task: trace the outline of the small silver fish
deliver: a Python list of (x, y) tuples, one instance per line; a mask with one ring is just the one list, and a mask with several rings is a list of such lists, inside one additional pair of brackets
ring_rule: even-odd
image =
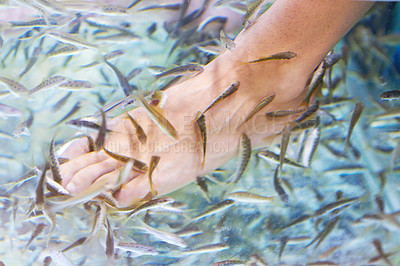
[(386, 91), (381, 94), (380, 97), (381, 100), (390, 100), (388, 101), (398, 99), (400, 98), (400, 90), (392, 90), (390, 91)]
[(214, 252), (218, 252), (229, 249), (230, 248), (229, 246), (225, 244), (220, 243), (218, 244), (214, 244), (202, 246), (192, 250), (186, 250), (181, 253), (185, 255), (201, 254)]
[(188, 247), (187, 246), (187, 245), (183, 239), (175, 234), (170, 232), (154, 228), (148, 225), (142, 221), (138, 219), (136, 220), (139, 221), (139, 229), (142, 229), (161, 240), (161, 241), (184, 248)]
[(120, 241), (116, 244), (116, 248), (126, 251), (132, 252), (139, 255), (158, 255), (159, 253), (155, 247), (143, 244), (132, 242), (128, 242)]
[(206, 179), (203, 177), (196, 177), (196, 183), (198, 187), (199, 187), (205, 198), (208, 202), (211, 202), (209, 196), (208, 185), (207, 187)]
[(201, 113), (201, 115), (203, 115), (216, 104), (226, 98), (231, 95), (238, 90), (240, 83), (241, 82), (236, 82), (232, 84), (231, 84), (229, 88), (224, 91)]
[(238, 166), (231, 183), (233, 184), (237, 184), (246, 169), (251, 157), (251, 141), (244, 132), (240, 138), (240, 149), (239, 147), (240, 160), (238, 160)]
[(262, 109), (270, 103), (272, 102), (275, 96), (274, 94), (271, 95), (266, 97), (257, 104), (246, 117), (242, 123), (237, 127), (239, 127), (244, 124), (253, 117), (256, 113)]
[(266, 57), (260, 58), (256, 60), (249, 61), (248, 63), (256, 63), (268, 61), (275, 60), (286, 60), (291, 59), (297, 56), (297, 54), (293, 52), (289, 51), (285, 51), (287, 52), (280, 52)]
[(60, 165), (57, 158), (55, 148), (55, 136), (50, 143), (49, 160), (50, 166), (53, 176), (54, 181), (60, 184), (61, 184), (62, 180), (62, 178), (60, 172)]
[(53, 51), (46, 54), (49, 57), (64, 56), (68, 56), (77, 54), (85, 50), (86, 48), (73, 45), (69, 45), (64, 47)]
[(21, 84), (13, 80), (3, 77), (0, 76), (0, 82), (4, 83), (7, 86), (11, 93), (12, 93), (17, 96), (23, 96), (28, 94), (29, 92), (29, 90), (27, 89)]
[(203, 152), (202, 167), (204, 167), (206, 155), (207, 143), (207, 132), (205, 119), (204, 114), (202, 114), (197, 118), (196, 123), (196, 124), (199, 129), (202, 142), (203, 146)]
[(61, 76), (55, 76), (41, 82), (38, 86), (29, 91), (29, 95), (31, 95), (41, 90), (47, 89), (54, 88), (60, 85), (67, 80), (65, 77)]
[(236, 45), (233, 40), (225, 36), (225, 34), (222, 28), (220, 31), (220, 39), (221, 43), (223, 46), (224, 47), (229, 50), (232, 51), (235, 49)]
[(153, 184), (152, 177), (153, 172), (157, 166), (161, 158), (162, 157), (156, 156), (152, 156), (150, 161), (148, 174), (148, 178), (151, 192), (154, 197), (158, 195), (158, 193), (154, 188)]
[(204, 69), (200, 65), (194, 64), (188, 64), (188, 65), (177, 67), (154, 76), (158, 79), (171, 76), (178, 76), (188, 74), (198, 74), (202, 73)]
[(84, 80), (70, 80), (58, 85), (58, 88), (65, 90), (80, 90), (85, 89), (83, 90), (89, 89), (93, 89), (94, 87), (94, 85), (88, 81)]
[(230, 199), (234, 200), (238, 202), (251, 203), (259, 203), (272, 202), (270, 201), (274, 199), (274, 197), (266, 197), (262, 196), (247, 192), (241, 191), (240, 192), (236, 192), (229, 194), (227, 198)]
[(97, 49), (98, 48), (96, 45), (89, 43), (80, 36), (79, 35), (75, 35), (58, 30), (54, 29), (49, 29), (51, 30), (47, 30), (45, 34), (49, 36), (54, 38), (59, 41), (65, 43), (86, 48), (93, 48)]
[(203, 218), (209, 216), (226, 209), (230, 207), (234, 204), (235, 201), (233, 200), (227, 199), (207, 209), (207, 210), (193, 218), (193, 220), (198, 220)]
[(33, 232), (32, 233), (31, 237), (25, 246), (23, 250), (23, 252), (27, 249), (34, 239), (36, 239), (43, 231), (43, 230), (46, 226), (46, 224), (42, 223), (38, 223), (40, 224), (37, 224)]
[(9, 117), (19, 117), (23, 116), (23, 112), (16, 108), (5, 104), (0, 103), (0, 118), (6, 119)]
[(164, 196), (164, 197), (157, 198), (149, 201), (143, 204), (136, 208), (131, 212), (128, 215), (129, 218), (128, 219), (133, 216), (138, 214), (139, 213), (150, 209), (160, 207), (158, 206), (168, 204), (174, 201), (174, 199), (173, 198)]
[(139, 141), (142, 145), (146, 144), (147, 139), (147, 135), (145, 133), (143, 129), (132, 116), (128, 113), (126, 113), (127, 118), (130, 120), (136, 131), (136, 135)]
[(253, 1), (248, 1), (248, 7), (246, 12), (243, 18), (243, 20), (242, 24), (246, 26), (246, 27), (251, 23), (249, 22), (251, 18), (261, 6), (263, 2), (263, 0), (255, 0)]
[(357, 102), (354, 108), (350, 122), (349, 128), (348, 131), (345, 142), (345, 146), (344, 151), (343, 153), (347, 151), (348, 148), (350, 143), (350, 139), (354, 128), (358, 121), (361, 116), (362, 112), (363, 112), (364, 106), (362, 102)]

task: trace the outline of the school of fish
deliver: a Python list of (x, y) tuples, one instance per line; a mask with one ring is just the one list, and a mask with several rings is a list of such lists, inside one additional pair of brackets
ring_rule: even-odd
[[(179, 138), (176, 130), (162, 113), (163, 92), (171, 86), (202, 72), (205, 65), (222, 52), (235, 49), (234, 34), (223, 32), (228, 18), (219, 16), (198, 21), (207, 8), (227, 7), (242, 15), (241, 25), (245, 29), (257, 22), (257, 17), (272, 5), (270, 1), (238, 1), (234, 0), (204, 1), (200, 8), (189, 14), (189, 0), (167, 5), (162, 1), (132, 0), (128, 6), (82, 1), (17, 0), (0, 3), (0, 8), (27, 7), (36, 17), (0, 24), (0, 265), (285, 265), (330, 265), (365, 264), (400, 265), (400, 242), (397, 235), (400, 230), (400, 126), (400, 94), (396, 87), (400, 78), (400, 70), (392, 60), (393, 47), (400, 45), (400, 34), (384, 32), (382, 25), (389, 24), (391, 18), (385, 15), (390, 8), (400, 10), (399, 4), (378, 3), (334, 50), (329, 53), (316, 69), (307, 86), (308, 92), (302, 107), (268, 112), (262, 109), (274, 100), (275, 94), (266, 95), (246, 116), (240, 127), (257, 114), (264, 113), (267, 120), (291, 117), (292, 121), (284, 126), (277, 144), (257, 149), (252, 148), (250, 139), (244, 132), (238, 140), (238, 153), (235, 159), (178, 191), (160, 197), (153, 186), (152, 175), (162, 158), (154, 155), (148, 163), (109, 150), (103, 145), (110, 131), (107, 127), (107, 118), (122, 114), (135, 130), (136, 137), (142, 145), (148, 141), (141, 124), (126, 112), (140, 106), (160, 129), (173, 140)], [(73, 197), (61, 184), (60, 166), (68, 160), (59, 156), (64, 144), (75, 138), (87, 138), (89, 151), (102, 151), (122, 164), (117, 178), (112, 184), (101, 178)], [(127, 180), (132, 170), (147, 174), (151, 192), (127, 207), (120, 208), (113, 195)], [(207, 162), (207, 112), (240, 90), (240, 80), (234, 80), (193, 120), (201, 146), (201, 163)], [(274, 60), (290, 60), (297, 56), (296, 51), (282, 51), (244, 64), (265, 64)], [(178, 19), (175, 23), (151, 21), (149, 17), (171, 12)], [(137, 18), (147, 13), (146, 20)]]

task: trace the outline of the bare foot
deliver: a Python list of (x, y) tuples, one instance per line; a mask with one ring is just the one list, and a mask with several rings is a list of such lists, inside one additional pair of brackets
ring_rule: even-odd
[[(303, 15), (285, 1), (278, 1), (256, 23), (237, 37), (235, 41), (237, 48), (233, 51), (227, 51), (205, 67), (204, 72), (167, 90), (167, 99), (162, 111), (177, 131), (179, 139), (175, 140), (164, 134), (153, 122), (141, 107), (129, 112), (141, 125), (148, 137), (146, 145), (140, 145), (130, 121), (121, 116), (111, 119), (108, 123), (108, 128), (116, 132), (109, 135), (105, 146), (108, 150), (132, 157), (148, 164), (152, 155), (159, 155), (161, 159), (153, 175), (154, 186), (159, 195), (169, 193), (190, 183), (196, 178), (217, 168), (237, 155), (239, 146), (239, 138), (244, 132), (250, 137), (253, 149), (267, 144), (272, 141), (283, 127), (285, 120), (268, 120), (264, 114), (271, 111), (299, 108), (306, 93), (305, 86), (310, 74), (326, 54), (342, 36), (358, 19), (367, 8), (366, 4), (350, 4), (351, 8), (360, 11), (350, 19), (348, 24), (330, 28), (319, 43), (312, 49), (307, 44), (306, 38), (316, 39), (315, 26), (325, 27), (318, 20), (312, 25), (306, 25), (308, 31), (298, 32), (301, 26), (296, 24), (297, 17), (319, 15), (330, 2), (325, 0), (320, 8)], [(114, 179), (122, 165), (101, 151), (88, 153), (86, 141), (82, 140), (71, 146), (63, 156), (72, 159), (61, 166), (64, 186), (73, 193), (81, 191), (100, 177)], [(135, 199), (145, 196), (150, 190), (147, 175), (133, 170), (129, 182), (115, 195), (121, 206), (127, 205)], [(204, 110), (212, 101), (232, 84), (239, 81), (240, 85), (238, 91), (221, 102), (207, 112), (205, 116), (207, 128), (207, 149), (204, 167), (201, 166), (203, 156), (201, 138), (195, 119), (198, 112)], [(246, 62), (284, 51), (294, 51), (298, 56), (289, 60), (279, 60), (248, 64)], [(245, 124), (237, 128), (258, 102), (271, 94), (275, 94), (275, 99)], [(340, 5), (344, 5), (348, 8), (346, 1), (340, 1)], [(284, 13), (287, 18), (278, 17)]]

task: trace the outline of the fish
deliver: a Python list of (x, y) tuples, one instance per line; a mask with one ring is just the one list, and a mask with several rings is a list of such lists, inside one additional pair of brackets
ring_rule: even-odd
[(165, 4), (153, 5), (147, 6), (138, 10), (138, 12), (148, 11), (158, 9), (163, 9), (171, 11), (177, 11), (181, 9), (182, 5), (183, 4), (178, 3), (176, 4)]
[(132, 252), (138, 255), (158, 255), (159, 253), (155, 247), (139, 243), (131, 242), (120, 241), (116, 243), (116, 248), (126, 251)]
[(303, 121), (307, 118), (309, 117), (316, 112), (319, 108), (319, 102), (317, 99), (312, 105), (308, 107), (306, 111), (294, 122), (299, 123)]
[(30, 128), (33, 122), (33, 118), (34, 118), (32, 111), (30, 111), (30, 114), (28, 118), (16, 126), (12, 134), (14, 138), (17, 138), (21, 136), (21, 135), (25, 135), (30, 136), (29, 128)]
[(146, 164), (140, 161), (130, 157), (114, 153), (108, 150), (103, 147), (103, 149), (107, 155), (116, 160), (126, 163), (131, 160), (134, 162), (132, 168), (133, 170), (145, 173), (146, 172), (148, 171), (148, 168)]
[(107, 129), (105, 113), (101, 110), (102, 119), (102, 123), (98, 131), (98, 133), (94, 145), (95, 143), (95, 151), (97, 151), (101, 150), (104, 146), (105, 139), (107, 131)]
[(132, 71), (127, 74), (126, 79), (129, 81), (138, 75), (143, 71), (142, 68), (134, 68)]
[(318, 146), (320, 140), (321, 134), (320, 124), (319, 117), (317, 117), (316, 121), (316, 125), (307, 136), (307, 138), (303, 146), (304, 147), (302, 151), (301, 155), (303, 158), (302, 163), (308, 167), (310, 167), (312, 159), (315, 153)]
[(36, 225), (34, 231), (33, 231), (31, 236), (29, 240), (25, 246), (24, 245), (23, 252), (27, 251), (26, 250), (33, 241), (34, 240), (41, 234), (46, 226), (46, 224), (42, 223), (40, 223)]
[(262, 109), (270, 103), (272, 102), (275, 96), (275, 94), (272, 94), (266, 97), (256, 105), (246, 117), (242, 123), (238, 126), (238, 128), (244, 124), (253, 117), (256, 113)]
[(108, 218), (106, 218), (107, 231), (106, 242), (106, 250), (105, 252), (108, 259), (109, 260), (113, 259), (114, 251), (114, 240), (113, 231), (112, 229)]
[(35, 206), (36, 206), (38, 210), (42, 210), (45, 204), (44, 189), (45, 184), (46, 180), (46, 173), (47, 171), (50, 167), (50, 163), (46, 162), (43, 169), (36, 188), (35, 195)]
[[(34, 19), (36, 20), (24, 21), (13, 21), (9, 23), (11, 23), (11, 27), (16, 28), (28, 28), (37, 27), (35, 28), (42, 27), (48, 27), (48, 25), (44, 19)], [(54, 26), (59, 25), (57, 21), (52, 19), (49, 19), (49, 21), (50, 25)]]
[(86, 202), (94, 198), (101, 193), (107, 190), (108, 189), (108, 185), (106, 184), (110, 181), (109, 180), (104, 178), (100, 178), (84, 190), (77, 194), (64, 200), (57, 201), (53, 200), (48, 200), (49, 204), (53, 206), (56, 210), (60, 209), (65, 208), (79, 204), (83, 202)]
[(213, 266), (227, 266), (231, 265), (235, 266), (246, 265), (246, 263), (242, 261), (238, 260), (234, 260), (230, 259), (231, 260), (227, 260), (216, 262), (210, 265)]
[(56, 225), (56, 214), (53, 210), (52, 207), (46, 204), (45, 204), (42, 211), (43, 213), (43, 214), (49, 222), (50, 223), (50, 227), (49, 231), (47, 235), (47, 244), (48, 244), (53, 233), (55, 229)]
[(37, 61), (42, 51), (42, 47), (43, 41), (45, 39), (41, 39), (38, 45), (38, 47), (37, 45), (32, 53), (31, 57), (30, 57), (26, 66), (24, 70), (19, 74), (19, 78), (22, 78), (33, 66)]
[(326, 69), (331, 68), (343, 57), (339, 54), (335, 53), (329, 53), (325, 59), (323, 61), (322, 67)]
[(108, 4), (104, 3), (95, 2), (83, 1), (64, 1), (62, 4), (64, 8), (73, 10), (74, 12), (78, 12), (77, 11), (86, 13), (86, 12), (98, 14), (106, 16), (120, 16), (129, 15), (129, 10), (126, 8), (121, 6)]
[(217, 252), (229, 249), (230, 248), (228, 245), (221, 243), (217, 243), (219, 244), (214, 244), (202, 246), (192, 250), (186, 250), (181, 253), (184, 255), (203, 254), (206, 253)]
[(302, 107), (298, 109), (286, 110), (281, 110), (269, 112), (265, 114), (266, 117), (271, 118), (276, 118), (283, 117), (291, 115), (300, 113), (305, 111), (306, 109), (303, 107)]
[(345, 147), (343, 152), (344, 154), (347, 150), (349, 146), (350, 142), (350, 140), (353, 130), (359, 119), (360, 118), (364, 108), (364, 106), (362, 102), (357, 102), (353, 110), (352, 116), (351, 118), (349, 127), (345, 142)]
[[(83, 133), (94, 132), (99, 132), (101, 126), (96, 123), (93, 122), (80, 119), (74, 119), (66, 122), (65, 124), (71, 126), (71, 127), (76, 129)], [(106, 132), (108, 133), (112, 132), (112, 131), (107, 129)]]
[(94, 86), (91, 82), (84, 80), (69, 80), (65, 82), (64, 82), (59, 85), (58, 86), (59, 89), (66, 90), (80, 90), (84, 89), (85, 90), (94, 88)]
[(396, 145), (392, 152), (390, 167), (390, 168), (391, 173), (396, 164), (398, 160), (400, 153), (400, 141), (397, 141)]
[(103, 204), (102, 202), (98, 204), (97, 207), (94, 219), (93, 218), (93, 223), (91, 231), (87, 237), (85, 242), (92, 238), (96, 236), (97, 232), (104, 226), (104, 223), (106, 219), (106, 209), (104, 203)]
[(287, 148), (289, 144), (290, 140), (291, 130), (289, 125), (285, 125), (282, 131), (281, 142), (280, 146), (279, 165), (279, 174), (281, 177), (282, 173), (282, 168), (285, 160), (284, 159), (286, 155)]
[(56, 155), (55, 146), (55, 136), (54, 136), (50, 144), (49, 156), (49, 160), (50, 168), (52, 172), (54, 181), (60, 184), (61, 184), (62, 180), (62, 178), (60, 172), (60, 165)]
[(69, 92), (64, 96), (51, 107), (51, 111), (54, 112), (56, 112), (60, 110), (66, 103), (71, 96), (72, 94), (72, 92)]
[(24, 184), (26, 182), (33, 179), (34, 178), (40, 176), (39, 171), (36, 167), (27, 172), (21, 177), (14, 181), (8, 183), (0, 184), (0, 187), (8, 187), (4, 194), (7, 194), (17, 188)]
[(303, 103), (309, 104), (308, 103), (310, 102), (311, 98), (317, 90), (320, 90), (322, 86), (324, 77), (326, 72), (326, 68), (323, 67), (323, 62), (322, 62), (314, 73), (310, 82), (307, 89), (307, 94), (303, 101)]
[(151, 106), (145, 99), (142, 93), (140, 93), (134, 98), (136, 98), (139, 105), (143, 108), (144, 108), (147, 113), (150, 117), (163, 132), (167, 135), (174, 140), (178, 140), (178, 134), (176, 130), (170, 122), (156, 109)]
[(222, 46), (231, 51), (233, 51), (235, 49), (236, 45), (233, 40), (229, 39), (231, 38), (226, 37), (224, 32), (222, 28), (220, 31), (220, 41), (222, 45)]
[(289, 240), (289, 237), (287, 236), (283, 236), (280, 240), (280, 247), (278, 257), (278, 265), (282, 264), (281, 263), (281, 259), (284, 249), (287, 244)]
[(251, 141), (244, 132), (240, 138), (240, 146), (239, 150), (240, 158), (236, 172), (233, 177), (231, 183), (233, 184), (237, 184), (246, 169), (251, 157)]
[(320, 208), (314, 212), (313, 217), (318, 217), (328, 212), (331, 212), (343, 207), (343, 206), (347, 206), (359, 199), (359, 197), (355, 197), (353, 198), (346, 199), (340, 200), (338, 200), (332, 203), (326, 205)]
[(45, 32), (46, 35), (56, 39), (57, 40), (63, 43), (70, 44), (80, 47), (93, 49), (97, 49), (98, 47), (99, 46), (90, 43), (85, 40), (80, 36), (77, 34), (72, 34), (68, 33), (58, 30), (54, 29), (50, 29)]
[(200, 134), (202, 142), (203, 150), (202, 167), (204, 167), (206, 157), (207, 139), (207, 135), (206, 124), (204, 114), (201, 114), (196, 120), (196, 124), (200, 132)]
[(66, 120), (71, 116), (73, 115), (80, 110), (81, 106), (81, 105), (80, 101), (76, 102), (75, 104), (68, 113), (53, 125), (53, 127), (54, 127), (58, 125)]
[(143, 129), (132, 116), (128, 113), (126, 113), (126, 117), (130, 120), (136, 131), (136, 135), (139, 141), (142, 145), (146, 144), (147, 139), (147, 135), (145, 133)]
[(136, 208), (128, 214), (128, 218), (129, 220), (132, 216), (136, 215), (141, 212), (146, 211), (150, 209), (159, 207), (159, 206), (171, 203), (175, 200), (174, 199), (170, 197), (165, 196), (159, 198), (153, 199), (143, 204)]
[(386, 91), (381, 94), (379, 98), (382, 100), (392, 100), (399, 99), (400, 97), (400, 90), (392, 90), (390, 91)]
[(186, 65), (174, 68), (170, 70), (163, 72), (154, 76), (158, 79), (173, 76), (179, 76), (187, 74), (196, 74), (196, 75), (201, 73), (205, 70), (200, 65), (194, 64), (190, 64)]
[(117, 77), (119, 86), (123, 91), (125, 95), (126, 96), (127, 96), (131, 95), (134, 88), (135, 87), (131, 86), (126, 78), (120, 71), (116, 66), (107, 61), (105, 57), (103, 57), (103, 60), (110, 69), (114, 72)]
[(19, 117), (23, 116), (23, 112), (16, 108), (2, 103), (0, 103), (0, 118), (6, 119), (9, 117)]
[(196, 235), (204, 233), (198, 227), (194, 226), (188, 226), (174, 233), (177, 235), (181, 237), (190, 237)]
[(66, 56), (75, 55), (85, 50), (86, 48), (73, 45), (68, 45), (66, 46), (50, 52), (45, 55), (50, 58), (52, 57), (61, 56)]
[(200, 115), (200, 116), (203, 115), (214, 106), (219, 102), (236, 92), (239, 88), (240, 82), (238, 81), (230, 85), (230, 87), (224, 91), (208, 106)]
[(274, 188), (276, 192), (277, 192), (280, 197), (281, 201), (287, 204), (289, 198), (282, 186), (281, 187), (280, 181), (278, 176), (279, 170), (279, 166), (281, 165), (278, 165), (275, 171), (274, 176), (273, 182), (274, 184)]
[[(223, 16), (216, 16), (207, 19), (202, 22), (199, 27), (199, 31), (206, 31), (209, 29), (206, 29), (212, 25), (217, 24), (220, 28), (220, 38), (221, 36), (221, 32), (226, 24), (228, 20), (228, 18)], [(220, 39), (221, 41), (221, 38)]]
[(203, 177), (198, 176), (197, 178), (196, 176), (196, 183), (197, 185), (200, 189), (204, 196), (206, 200), (210, 203), (211, 201), (209, 197), (209, 193), (208, 188), (206, 181), (207, 180)]
[[(263, 150), (259, 152), (257, 154), (259, 157), (267, 159), (267, 158), (271, 158), (277, 162), (280, 162), (280, 155), (268, 150)], [(305, 168), (305, 166), (296, 162), (296, 161), (286, 158), (284, 158), (283, 161), (285, 164), (301, 168)]]
[(82, 245), (87, 239), (87, 237), (82, 237), (80, 238), (72, 243), (73, 244), (68, 245), (68, 246), (61, 250), (61, 252), (65, 252), (78, 246)]
[(305, 246), (306, 247), (308, 247), (315, 243), (317, 240), (318, 242), (314, 248), (314, 252), (317, 248), (331, 231), (332, 231), (337, 223), (340, 219), (341, 218), (340, 216), (336, 216), (330, 220), (324, 229), (320, 232), (318, 234), (310, 243)]
[(23, 96), (29, 94), (29, 90), (21, 84), (13, 80), (3, 77), (0, 76), (0, 82), (4, 83), (10, 91), (10, 92), (16, 96)]
[[(124, 51), (120, 50), (115, 50), (111, 52), (104, 55), (104, 60), (107, 61), (118, 57), (123, 55), (124, 53)], [(101, 60), (95, 60), (95, 61), (86, 65), (82, 65), (81, 68), (87, 68), (95, 66), (101, 63), (103, 61)]]
[(202, 213), (198, 215), (193, 218), (191, 218), (195, 221), (214, 214), (221, 211), (226, 209), (232, 206), (235, 202), (234, 200), (229, 199), (221, 201), (217, 204), (212, 206)]
[(41, 90), (53, 88), (57, 87), (63, 83), (67, 80), (65, 77), (61, 76), (54, 76), (50, 78), (45, 80), (31, 90), (29, 91), (29, 95), (36, 93)]
[(240, 192), (235, 192), (228, 195), (227, 198), (233, 200), (237, 201), (235, 202), (252, 203), (261, 203), (270, 202), (275, 198), (273, 197), (266, 197), (255, 194), (248, 192), (242, 191), (238, 191)]
[(262, 0), (254, 0), (252, 1), (248, 1), (247, 10), (243, 18), (242, 23), (246, 28), (250, 25), (250, 22), (249, 22), (251, 18), (261, 6), (264, 1)]
[(152, 177), (153, 172), (157, 166), (161, 158), (161, 157), (152, 155), (149, 166), (148, 177), (151, 193), (154, 195), (152, 196), (157, 196), (158, 194), (158, 193), (154, 188), (153, 184)]
[(164, 242), (174, 245), (184, 248), (188, 247), (187, 246), (187, 245), (183, 239), (175, 234), (170, 232), (154, 228), (148, 225), (142, 221), (138, 219), (136, 219), (139, 223), (139, 227), (137, 228), (144, 230), (150, 234), (154, 236)]
[(255, 60), (250, 61), (247, 63), (256, 63), (269, 61), (274, 60), (288, 60), (296, 57), (297, 55), (296, 53), (289, 51), (285, 51), (287, 52), (281, 52), (265, 57), (260, 58)]
[(381, 243), (382, 242), (378, 239), (374, 239), (373, 242), (373, 244), (381, 257), (382, 257), (387, 265), (391, 266), (394, 264), (392, 264), (383, 250)]

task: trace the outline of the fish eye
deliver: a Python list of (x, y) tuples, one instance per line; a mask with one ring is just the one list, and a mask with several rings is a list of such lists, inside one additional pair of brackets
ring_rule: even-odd
[(121, 23), (121, 27), (128, 28), (132, 25), (128, 22), (123, 22), (125, 23)]

